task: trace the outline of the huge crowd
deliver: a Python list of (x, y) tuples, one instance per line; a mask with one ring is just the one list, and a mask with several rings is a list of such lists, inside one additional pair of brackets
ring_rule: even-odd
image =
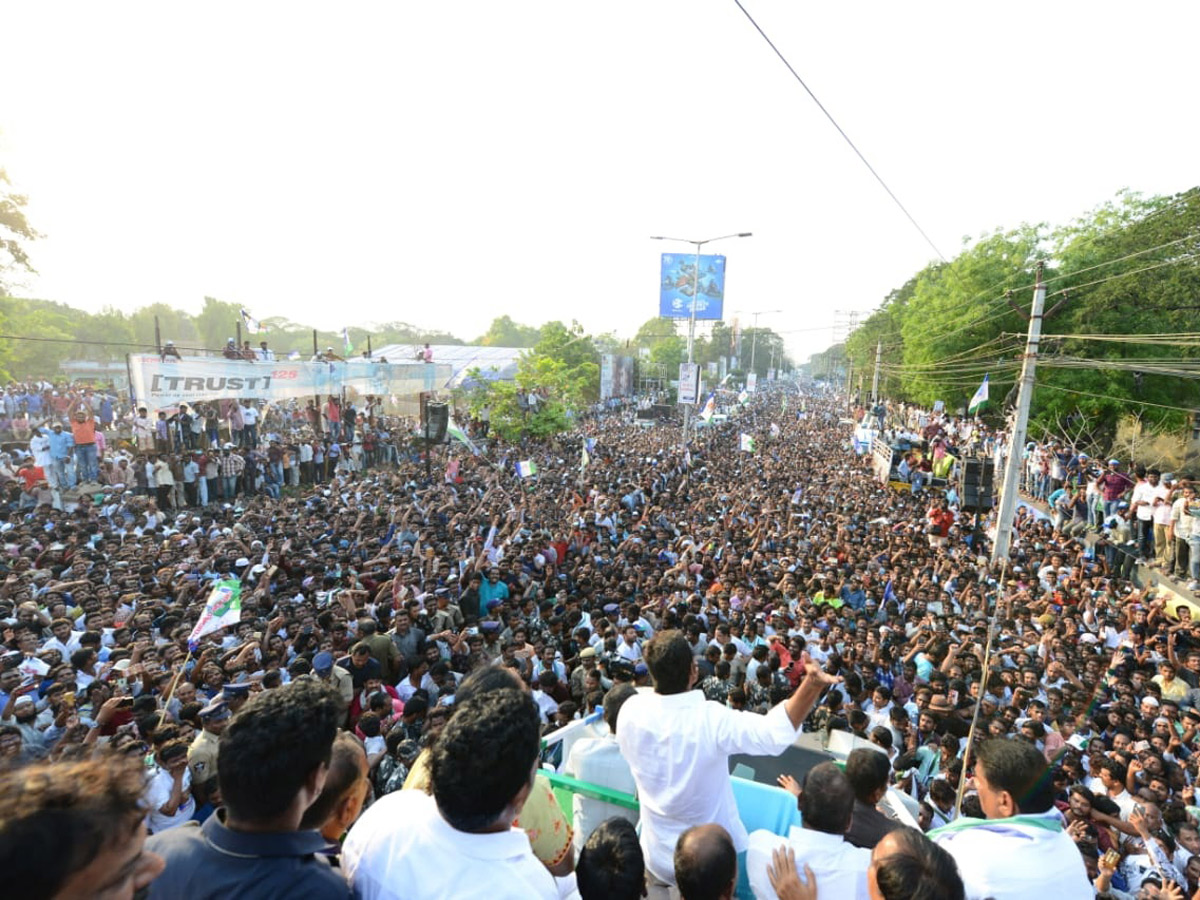
[[(1020, 510), (1010, 562), (988, 562), (989, 517), (963, 508), (955, 490), (931, 476), (903, 492), (883, 484), (854, 450), (846, 419), (875, 415), (818, 386), (789, 384), (760, 394), (682, 449), (678, 430), (636, 422), (632, 407), (604, 410), (547, 442), (440, 450), (432, 484), (423, 461), (391, 447), (371, 461), (288, 481), (237, 479), (227, 495), (219, 462), (216, 493), (150, 494), (136, 476), (70, 493), (19, 474), (0, 516), (0, 620), (0, 869), (21, 897), (642, 897), (996, 897), (1190, 897), (1200, 886), (1200, 811), (1193, 803), (1200, 758), (1200, 622), (1136, 585), (1096, 540), (1109, 525)], [(804, 732), (857, 739), (847, 760), (780, 779), (802, 824), (785, 835), (745, 831), (730, 790), (729, 756), (781, 754)], [(188, 642), (217, 581), (240, 583), (241, 621)], [(961, 459), (961, 422), (930, 414), (911, 437), (915, 464), (946, 449)], [(107, 425), (91, 403), (52, 411), (45, 433), (102, 434)], [(541, 769), (553, 766), (603, 788), (564, 810)], [(560, 759), (542, 737), (602, 710), (603, 722)], [(912, 828), (877, 804), (894, 788), (918, 811)], [(97, 467), (132, 466), (149, 447), (97, 452)], [(236, 452), (200, 427), (193, 447), (205, 460)], [(1110, 512), (1138, 507), (1142, 480), (1130, 473)], [(1190, 525), (1196, 494), (1182, 475), (1173, 485)], [(271, 456), (271, 431), (262, 431), (241, 454)], [(636, 794), (641, 813), (613, 800)]]

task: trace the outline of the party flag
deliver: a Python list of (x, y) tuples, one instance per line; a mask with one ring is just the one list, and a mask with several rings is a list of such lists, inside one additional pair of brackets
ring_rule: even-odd
[(245, 308), (241, 308), (240, 313), (248, 333), (253, 334), (263, 332), (267, 330), (260, 321), (251, 316)]
[(968, 412), (973, 413), (989, 401), (989, 383), (988, 376), (986, 373), (980, 386), (972, 397), (968, 406)]
[(188, 638), (188, 647), (194, 651), (201, 638), (208, 634), (230, 625), (235, 625), (241, 620), (241, 582), (230, 579), (216, 582), (205, 604), (204, 610)]

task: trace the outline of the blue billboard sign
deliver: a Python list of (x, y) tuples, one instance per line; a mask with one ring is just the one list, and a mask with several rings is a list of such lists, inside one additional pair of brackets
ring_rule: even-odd
[(660, 307), (659, 316), (675, 318), (688, 318), (691, 314), (694, 293), (698, 295), (695, 299), (695, 318), (703, 320), (719, 320), (723, 318), (723, 304), (726, 257), (718, 255), (700, 255), (698, 277), (696, 270), (696, 254), (662, 254), (661, 266)]

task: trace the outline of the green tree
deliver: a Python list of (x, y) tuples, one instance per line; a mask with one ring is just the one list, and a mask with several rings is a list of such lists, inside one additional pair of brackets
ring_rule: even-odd
[[(519, 357), (516, 376), (513, 381), (486, 381), (478, 370), (470, 373), (475, 386), (470, 395), (471, 410), (476, 413), (485, 406), (489, 408), (492, 429), (504, 439), (514, 440), (522, 436), (543, 437), (566, 430), (575, 415), (597, 400), (599, 395), (599, 354), (591, 338), (576, 321), (569, 326), (555, 320), (542, 326), (537, 345)], [(532, 408), (526, 401), (531, 394), (537, 399)]]
[(508, 315), (503, 315), (493, 320), (487, 331), (473, 342), (485, 346), (508, 347), (533, 347), (541, 337), (540, 329), (532, 326), (528, 326), (517, 323)]
[[(1194, 345), (1149, 337), (1194, 331), (1200, 304), (1200, 188), (1172, 196), (1147, 198), (1126, 192), (1055, 233), (1059, 276), (1048, 281), (1046, 332), (1084, 336), (1045, 343), (1048, 358), (1039, 373), (1033, 420), (1046, 429), (1079, 412), (1100, 421), (1103, 439), (1112, 439), (1119, 419), (1133, 411), (1150, 429), (1169, 430), (1183, 426), (1188, 414), (1141, 403), (1178, 407), (1200, 407), (1200, 382), (1179, 375), (1200, 356)], [(1086, 334), (1147, 335), (1147, 342), (1087, 340)]]
[[(192, 315), (163, 303), (156, 303), (136, 310), (130, 318), (135, 342), (144, 345), (148, 351), (155, 348), (155, 319), (159, 322), (162, 341), (172, 340), (180, 346), (191, 347), (202, 346)], [(233, 336), (232, 323), (231, 327), (218, 346), (207, 348), (213, 350), (220, 350), (225, 344), (224, 338)]]
[[(236, 340), (238, 326), (241, 321), (241, 307), (237, 304), (219, 300), (206, 295), (201, 313), (194, 317), (193, 324), (202, 346), (215, 351), (224, 348), (228, 339), (233, 336)], [(262, 340), (255, 335), (251, 335), (243, 326), (242, 331), (242, 340)]]
[(11, 288), (10, 279), (20, 271), (34, 273), (25, 245), (38, 239), (40, 235), (28, 222), (25, 213), (28, 197), (11, 190), (11, 182), (6, 171), (0, 167), (0, 295), (7, 294)]

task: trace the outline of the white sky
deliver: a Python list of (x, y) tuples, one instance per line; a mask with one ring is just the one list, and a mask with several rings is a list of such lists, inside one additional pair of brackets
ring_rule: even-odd
[[(748, 230), (755, 236), (712, 246), (729, 257), (726, 311), (784, 309), (762, 317), (801, 359), (829, 344), (835, 309), (868, 311), (933, 257), (930, 250), (730, 0), (611, 0), (605, 2), (279, 3), (5, 3), (0, 12), (5, 90), (0, 100), (0, 163), (30, 199), (28, 217), (47, 237), (29, 247), (40, 275), (27, 279), (24, 293), (96, 310), (108, 304), (127, 310), (159, 300), (197, 312), (205, 294), (245, 305), (258, 318), (282, 315), (327, 329), (397, 319), (472, 339), (502, 312), (528, 324), (577, 317), (590, 331), (629, 335), (657, 310), (659, 253), (677, 248), (648, 240), (653, 233), (696, 239)], [(964, 236), (1028, 221), (1066, 222), (1126, 188), (1172, 194), (1197, 184), (1195, 35), (1200, 31), (1200, 3), (810, 3), (746, 0), (747, 7), (946, 255), (957, 253)]]

